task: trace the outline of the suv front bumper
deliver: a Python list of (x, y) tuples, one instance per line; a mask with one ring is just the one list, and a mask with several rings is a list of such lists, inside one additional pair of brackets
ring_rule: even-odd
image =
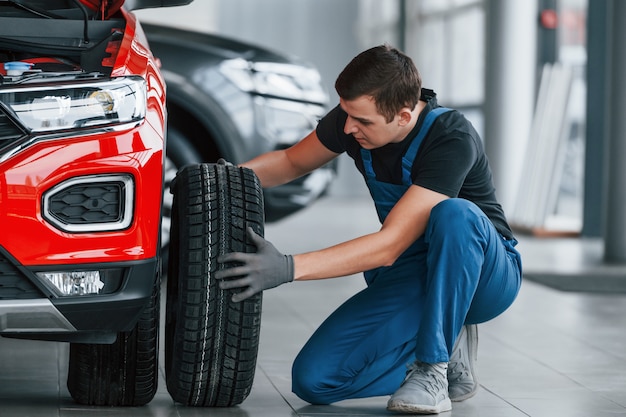
[[(157, 282), (159, 263), (156, 258), (142, 261), (99, 265), (80, 265), (87, 269), (114, 268), (121, 272), (120, 279), (110, 293), (97, 295), (67, 296), (63, 297), (57, 296), (49, 284), (37, 274), (43, 268), (28, 268), (18, 263), (0, 246), (0, 334), (4, 336), (22, 337), (31, 339), (52, 340), (91, 343), (110, 343), (114, 341), (117, 333), (121, 331), (130, 331), (151, 296)], [(54, 269), (75, 269), (77, 265), (57, 265)]]

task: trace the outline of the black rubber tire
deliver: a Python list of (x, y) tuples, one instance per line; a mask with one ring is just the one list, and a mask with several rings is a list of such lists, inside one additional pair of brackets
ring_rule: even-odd
[(73, 399), (79, 404), (105, 406), (138, 406), (145, 405), (153, 399), (157, 389), (158, 379), (158, 342), (160, 303), (160, 287), (158, 279), (151, 298), (141, 315), (134, 329), (130, 332), (120, 332), (114, 344), (89, 344), (71, 343), (67, 387)]
[(264, 232), (263, 194), (258, 179), (250, 169), (205, 163), (184, 167), (178, 174), (171, 189), (174, 195), (167, 286), (165, 336), (165, 368), (167, 388), (173, 400), (189, 406), (226, 407), (241, 404), (250, 392), (255, 372), (260, 330), (262, 299), (261, 293), (237, 304), (231, 300), (234, 290), (221, 290), (213, 276), (218, 267), (217, 256), (233, 251), (254, 252), (256, 247), (246, 238), (245, 229), (249, 226), (262, 236)]

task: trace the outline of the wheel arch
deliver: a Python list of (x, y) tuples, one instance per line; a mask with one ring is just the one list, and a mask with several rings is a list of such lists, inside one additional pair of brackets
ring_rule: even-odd
[(173, 126), (189, 139), (205, 161), (214, 161), (221, 157), (231, 161), (243, 161), (249, 157), (242, 150), (247, 149), (242, 136), (232, 120), (232, 115), (228, 114), (210, 95), (204, 93), (197, 87), (179, 75), (168, 71), (163, 71), (167, 86), (168, 125)]

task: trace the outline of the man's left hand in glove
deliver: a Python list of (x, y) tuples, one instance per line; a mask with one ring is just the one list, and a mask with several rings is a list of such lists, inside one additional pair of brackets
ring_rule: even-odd
[(249, 226), (247, 232), (248, 236), (257, 248), (257, 253), (247, 253), (235, 252), (220, 256), (217, 262), (224, 263), (235, 263), (239, 265), (219, 270), (215, 274), (215, 278), (220, 281), (220, 289), (245, 288), (242, 292), (234, 294), (232, 298), (234, 302), (242, 301), (263, 290), (273, 288), (285, 283), (293, 281), (294, 275), (293, 257), (281, 253), (269, 242), (254, 232)]

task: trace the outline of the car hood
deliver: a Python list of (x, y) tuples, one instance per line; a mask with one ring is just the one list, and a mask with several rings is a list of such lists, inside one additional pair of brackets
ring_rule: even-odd
[(81, 3), (99, 14), (101, 19), (108, 19), (120, 9), (124, 5), (127, 10), (176, 6), (186, 5), (192, 2), (194, 0), (80, 0)]
[(92, 10), (101, 12), (104, 19), (108, 18), (120, 9), (125, 2), (125, 0), (80, 0), (80, 2)]

